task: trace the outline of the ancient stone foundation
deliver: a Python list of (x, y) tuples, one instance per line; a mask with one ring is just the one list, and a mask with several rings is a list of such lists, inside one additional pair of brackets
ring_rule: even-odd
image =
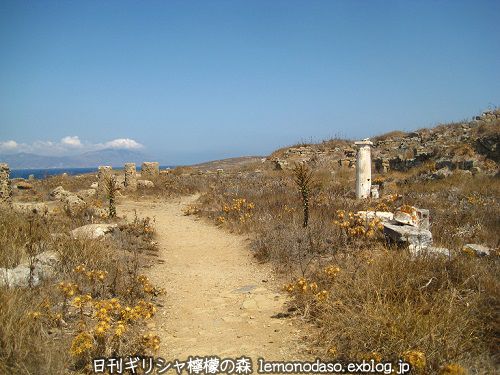
[(98, 187), (97, 191), (99, 196), (105, 196), (107, 191), (107, 187), (106, 184), (112, 173), (112, 167), (110, 166), (99, 166), (98, 169)]
[(371, 191), (371, 147), (373, 144), (369, 139), (365, 139), (361, 141), (355, 142), (355, 144), (358, 148), (356, 163), (356, 196), (358, 199), (369, 198)]
[(4, 163), (0, 163), (0, 202), (4, 202), (9, 201), (11, 196), (10, 175), (10, 170), (8, 164)]
[(124, 168), (124, 177), (125, 175), (124, 184), (125, 188), (129, 190), (133, 191), (137, 189), (137, 184), (136, 167), (135, 163), (125, 163)]
[(149, 180), (157, 178), (159, 175), (159, 163), (157, 162), (143, 162), (141, 168), (141, 179), (145, 180)]

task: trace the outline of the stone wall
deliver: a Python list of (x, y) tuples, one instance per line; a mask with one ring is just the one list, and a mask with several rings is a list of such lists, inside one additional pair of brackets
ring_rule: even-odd
[(144, 162), (142, 163), (141, 172), (141, 179), (144, 180), (151, 180), (157, 178), (159, 175), (159, 163), (157, 162)]
[(9, 201), (11, 196), (10, 175), (10, 170), (8, 164), (4, 163), (0, 163), (0, 202), (4, 202)]

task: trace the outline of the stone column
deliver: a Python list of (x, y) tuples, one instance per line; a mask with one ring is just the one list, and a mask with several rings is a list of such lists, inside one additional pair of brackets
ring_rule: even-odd
[(355, 144), (358, 148), (356, 163), (356, 195), (357, 199), (369, 198), (371, 190), (371, 147), (373, 144), (368, 138), (361, 141), (355, 142)]
[(112, 167), (110, 166), (99, 166), (98, 169), (98, 188), (97, 192), (100, 197), (106, 196), (107, 191), (106, 190), (106, 184), (109, 177), (111, 176), (112, 172)]
[(137, 187), (136, 166), (135, 163), (125, 163), (124, 168), (124, 177), (125, 175), (124, 184), (125, 188), (131, 191), (136, 191)]
[(141, 168), (141, 179), (145, 180), (149, 180), (157, 178), (159, 175), (159, 163), (157, 162), (143, 162)]
[(10, 201), (11, 196), (10, 175), (10, 170), (8, 164), (4, 163), (0, 163), (0, 202), (5, 202)]

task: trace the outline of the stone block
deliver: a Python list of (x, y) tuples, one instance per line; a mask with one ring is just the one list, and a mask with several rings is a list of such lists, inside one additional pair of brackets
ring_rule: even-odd
[(409, 225), (398, 225), (395, 223), (383, 223), (384, 229), (384, 234), (389, 241), (397, 244), (402, 245), (412, 246), (416, 249), (420, 249), (425, 248), (431, 246), (433, 241), (432, 237), (432, 233), (428, 230)]
[(0, 163), (0, 202), (5, 202), (10, 201), (12, 195), (10, 181), (10, 169), (7, 163)]
[(141, 168), (141, 179), (146, 180), (156, 179), (159, 175), (159, 163), (157, 162), (143, 162)]

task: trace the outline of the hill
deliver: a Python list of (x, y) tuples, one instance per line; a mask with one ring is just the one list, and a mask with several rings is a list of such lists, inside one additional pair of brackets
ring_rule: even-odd
[(118, 149), (105, 149), (101, 150), (88, 152), (79, 155), (69, 156), (50, 156), (38, 155), (30, 153), (26, 153), (6, 154), (0, 155), (0, 162), (8, 163), (11, 169), (27, 169), (31, 168), (35, 169), (56, 168), (80, 168), (95, 167), (102, 164), (116, 166), (122, 166), (126, 162), (134, 162), (139, 163), (143, 161), (147, 158), (143, 153), (135, 151)]
[[(498, 145), (500, 138), (500, 110), (494, 110), (475, 117), (470, 121), (440, 125), (431, 129), (422, 129), (407, 133), (399, 131), (392, 132), (372, 138), (373, 144), (372, 157), (377, 171), (383, 173), (390, 170), (405, 171), (428, 162), (433, 163), (436, 169), (447, 168), (452, 170), (459, 169), (474, 171), (482, 170), (487, 171), (494, 171), (500, 160), (500, 153)], [(302, 144), (280, 149), (271, 154), (268, 160), (273, 163), (276, 169), (283, 169), (292, 168), (295, 163), (304, 162), (317, 166), (328, 167), (355, 167), (356, 150), (353, 146), (354, 141), (342, 140), (330, 140), (317, 144)]]

